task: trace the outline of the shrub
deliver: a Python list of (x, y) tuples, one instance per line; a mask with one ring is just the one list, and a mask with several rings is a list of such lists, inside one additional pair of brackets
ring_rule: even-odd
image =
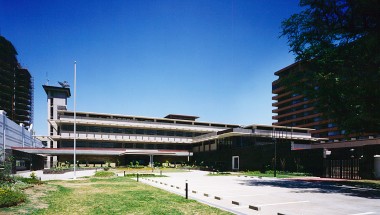
[(17, 178), (17, 180), (28, 184), (42, 184), (42, 182), (36, 178), (25, 178), (19, 177), (21, 178)]
[(8, 207), (13, 206), (25, 201), (26, 199), (26, 195), (19, 190), (15, 190), (9, 189), (0, 188), (0, 208), (4, 207)]
[(103, 171), (108, 171), (110, 168), (107, 166), (103, 168), (105, 170)]
[(95, 173), (95, 177), (111, 177), (115, 175), (115, 173), (111, 172), (104, 171), (100, 171)]
[(36, 172), (32, 172), (30, 175), (30, 178), (33, 179), (37, 179), (37, 177), (35, 173)]

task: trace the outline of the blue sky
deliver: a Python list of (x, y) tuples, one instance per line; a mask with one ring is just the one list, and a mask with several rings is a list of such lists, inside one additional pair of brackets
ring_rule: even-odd
[[(77, 111), (83, 111), (156, 117), (162, 117), (170, 113), (196, 115), (200, 117), (199, 121), (225, 122), (244, 125), (253, 124), (272, 124), (272, 108), (271, 82), (276, 79), (274, 72), (294, 62), (294, 56), (290, 53), (285, 38), (279, 38), (281, 21), (300, 10), (298, 1), (274, 0), (226, 1), (212, 0), (124, 1), (40, 1), (0, 0), (0, 23), (1, 35), (11, 41), (18, 51), (18, 59), (22, 66), (28, 69), (34, 78), (34, 124), (37, 135), (47, 135), (47, 112), (46, 95), (42, 87), (49, 80), (49, 85), (57, 85), (57, 81), (68, 81), (73, 87), (73, 62), (77, 60)], [(73, 111), (73, 97), (68, 101), (68, 108)]]

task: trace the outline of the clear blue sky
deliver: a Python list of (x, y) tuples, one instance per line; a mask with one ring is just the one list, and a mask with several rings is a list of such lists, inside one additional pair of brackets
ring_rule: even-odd
[[(73, 87), (73, 62), (77, 60), (77, 111), (83, 111), (158, 117), (162, 117), (170, 113), (194, 115), (200, 116), (199, 121), (223, 122), (245, 125), (257, 123), (264, 124), (272, 124), (272, 105), (271, 82), (276, 79), (274, 72), (294, 62), (294, 56), (290, 53), (285, 38), (279, 38), (281, 21), (300, 10), (297, 1), (284, 0), (214, 1), (203, 0), (135, 1), (74, 1), (68, 0), (56, 1), (0, 0), (0, 22), (1, 34), (13, 43), (18, 52), (18, 59), (22, 66), (28, 69), (34, 78), (34, 122), (37, 135), (47, 135), (47, 112), (46, 95), (42, 87), (49, 80), (49, 84), (57, 86), (57, 81), (68, 81)], [(68, 108), (73, 111), (73, 97), (68, 102)]]

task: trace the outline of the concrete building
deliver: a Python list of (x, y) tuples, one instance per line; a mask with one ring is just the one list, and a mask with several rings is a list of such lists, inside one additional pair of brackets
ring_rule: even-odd
[(23, 123), (24, 126), (28, 128), (33, 122), (33, 90), (34, 86), (32, 77), (28, 70), (22, 67), (17, 60), (17, 52), (13, 44), (4, 37), (0, 35), (0, 83), (0, 110), (4, 110), (7, 114), (7, 117), (18, 124)]
[[(275, 94), (272, 98), (275, 102), (271, 105), (276, 109), (272, 111), (275, 115), (271, 118), (278, 121), (273, 123), (273, 125), (286, 126), (292, 126), (316, 129), (311, 132), (314, 137), (323, 138), (327, 138), (332, 141), (336, 141), (350, 139), (364, 139), (380, 137), (380, 134), (368, 134), (364, 135), (354, 134), (347, 136), (344, 130), (338, 128), (338, 126), (330, 119), (324, 117), (324, 113), (318, 112), (316, 109), (317, 101), (309, 99), (305, 95), (292, 92), (287, 84), (282, 81), (284, 79), (290, 74), (304, 71), (302, 63), (297, 62), (275, 72), (275, 75), (279, 78), (272, 82), (272, 93)], [(299, 80), (303, 81), (307, 82), (307, 80)]]
[[(78, 163), (95, 164), (110, 162), (119, 165), (125, 165), (138, 160), (140, 164), (151, 165), (155, 162), (194, 162), (197, 157), (204, 162), (219, 165), (224, 162), (223, 167), (230, 169), (251, 168), (263, 165), (259, 164), (251, 165), (250, 157), (258, 158), (248, 153), (244, 155), (237, 154), (228, 155), (238, 149), (247, 149), (254, 146), (270, 145), (271, 148), (277, 140), (290, 151), (292, 144), (302, 143), (309, 144), (319, 139), (310, 137), (312, 129), (307, 129), (291, 127), (257, 125), (243, 126), (231, 124), (197, 121), (198, 117), (185, 115), (171, 114), (161, 118), (87, 112), (76, 112), (76, 131), (74, 135), (74, 112), (67, 110), (67, 100), (71, 95), (69, 88), (43, 85), (47, 96), (49, 136), (44, 138), (47, 143), (47, 149), (23, 149), (24, 152), (49, 155), (46, 162), (46, 167), (53, 167), (59, 162), (73, 162), (74, 136), (76, 142), (76, 151)], [(212, 154), (217, 151), (221, 157), (226, 156), (223, 160), (210, 160), (207, 155)], [(273, 158), (272, 153), (265, 162), (269, 162)], [(229, 149), (228, 153), (223, 151)]]
[(16, 66), (12, 68), (5, 67), (4, 65), (0, 65), (0, 110), (6, 111), (7, 115), (10, 119), (18, 124), (23, 123), (25, 127), (29, 127), (33, 122), (33, 79), (28, 70)]
[[(374, 164), (374, 157), (380, 154), (380, 134), (369, 134), (361, 135), (355, 134), (345, 135), (345, 132), (337, 127), (331, 119), (324, 118), (324, 114), (317, 111), (316, 106), (318, 101), (308, 99), (305, 95), (293, 93), (287, 83), (282, 81), (291, 73), (296, 73), (304, 70), (302, 63), (297, 62), (274, 73), (279, 78), (272, 83), (272, 93), (275, 94), (272, 98), (274, 101), (273, 106), (275, 109), (271, 112), (278, 114), (271, 118), (278, 121), (272, 124), (278, 126), (294, 126), (315, 129), (310, 131), (313, 137), (320, 138), (327, 138), (329, 139), (297, 147), (310, 150), (307, 154), (321, 154), (324, 158), (322, 162), (324, 165), (323, 176), (327, 177), (344, 178), (370, 178), (373, 176)], [(344, 172), (349, 173), (344, 176)], [(308, 80), (299, 80), (302, 82)]]
[(24, 153), (20, 151), (15, 151), (11, 149), (25, 149), (30, 148), (35, 149), (44, 147), (41, 141), (40, 141), (33, 136), (33, 132), (31, 129), (27, 130), (23, 124), (17, 124), (8, 118), (4, 110), (0, 110), (0, 163), (3, 163), (6, 159), (13, 155), (14, 171), (19, 170), (39, 168), (43, 168), (43, 158), (40, 156)]

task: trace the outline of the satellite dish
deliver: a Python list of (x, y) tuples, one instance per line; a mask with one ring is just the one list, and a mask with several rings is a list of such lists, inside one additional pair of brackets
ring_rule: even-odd
[(69, 88), (70, 86), (67, 81), (62, 82), (58, 81), (59, 84), (64, 88)]

